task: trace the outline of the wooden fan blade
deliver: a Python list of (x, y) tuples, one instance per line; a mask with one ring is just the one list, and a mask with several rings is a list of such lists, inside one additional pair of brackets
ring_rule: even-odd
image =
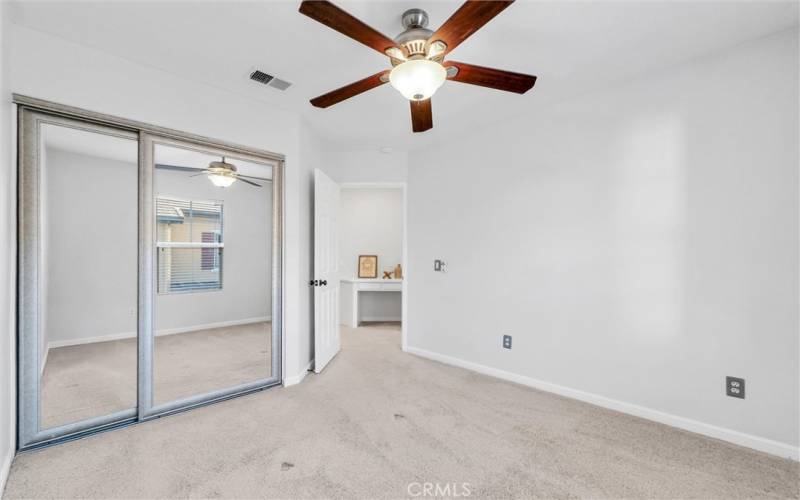
[(299, 12), (349, 37), (383, 54), (388, 49), (396, 46), (395, 42), (338, 7), (329, 1), (319, 0), (305, 0), (300, 4)]
[(332, 105), (377, 87), (385, 83), (389, 79), (381, 79), (381, 76), (389, 72), (383, 71), (315, 98), (310, 101), (313, 106), (321, 108), (326, 108)]
[(523, 94), (533, 87), (537, 78), (536, 76), (489, 68), (453, 61), (448, 61), (444, 63), (445, 67), (456, 67), (458, 71), (455, 76), (448, 78), (451, 80), (495, 89)]
[(447, 45), (445, 53), (451, 51), (492, 19), (511, 4), (514, 0), (468, 0), (428, 39), (428, 46), (434, 42), (441, 41)]
[(261, 185), (243, 178), (242, 177), (237, 175), (237, 179), (242, 182), (258, 187), (262, 187)]
[(423, 132), (433, 128), (432, 117), (431, 98), (419, 101), (410, 101), (411, 108), (412, 126), (413, 132)]

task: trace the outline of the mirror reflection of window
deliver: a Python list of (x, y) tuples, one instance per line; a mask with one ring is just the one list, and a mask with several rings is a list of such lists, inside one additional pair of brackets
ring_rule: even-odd
[(218, 290), (222, 288), (222, 264), (224, 245), (222, 241), (223, 213), (223, 205), (221, 201), (190, 201), (163, 196), (156, 198), (157, 230), (157, 245), (158, 293), (173, 293)]

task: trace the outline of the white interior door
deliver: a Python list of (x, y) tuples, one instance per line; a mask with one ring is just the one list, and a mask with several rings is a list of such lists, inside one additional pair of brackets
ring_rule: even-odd
[(340, 349), (339, 292), (340, 286), (338, 264), (338, 217), (340, 190), (339, 186), (320, 170), (316, 168), (314, 190), (315, 194), (314, 213), (314, 276), (311, 283), (314, 288), (314, 336), (315, 354), (314, 371), (319, 374)]

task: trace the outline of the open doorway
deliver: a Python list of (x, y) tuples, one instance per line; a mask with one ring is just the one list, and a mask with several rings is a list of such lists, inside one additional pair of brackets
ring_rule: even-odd
[(390, 343), (399, 348), (405, 349), (404, 321), (405, 317), (406, 274), (405, 183), (336, 183), (318, 170), (315, 175), (315, 275), (311, 283), (315, 288), (315, 370), (318, 374), (337, 353), (343, 344), (366, 349), (374, 341)]
[(401, 344), (400, 333), (402, 324), (404, 263), (404, 186), (398, 183), (384, 184), (345, 183), (340, 185), (339, 218), (340, 320), (343, 328), (368, 328), (397, 331), (397, 344)]

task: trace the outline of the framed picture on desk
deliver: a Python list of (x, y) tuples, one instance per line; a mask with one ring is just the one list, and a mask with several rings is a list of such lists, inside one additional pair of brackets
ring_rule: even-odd
[(358, 278), (377, 278), (378, 268), (378, 259), (377, 255), (359, 255), (358, 262)]

